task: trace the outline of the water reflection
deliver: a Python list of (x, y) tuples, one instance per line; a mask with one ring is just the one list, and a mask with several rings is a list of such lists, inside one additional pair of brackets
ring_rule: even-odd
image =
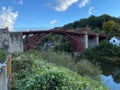
[(113, 77), (112, 79), (112, 75), (108, 76), (101, 75), (102, 80), (103, 84), (104, 84), (109, 87), (109, 90), (120, 90), (120, 84), (114, 82)]
[(119, 63), (115, 63), (111, 62), (113, 63), (109, 63), (105, 62), (107, 63), (103, 62), (99, 62), (100, 69), (102, 70), (102, 75), (101, 76), (103, 83), (109, 87), (110, 89), (111, 90), (120, 90), (120, 63), (118, 64)]
[(103, 72), (103, 75), (108, 76), (110, 76), (111, 75), (114, 81), (114, 82), (119, 83), (120, 83), (120, 64), (112, 63), (104, 63), (103, 62), (99, 63), (99, 64)]

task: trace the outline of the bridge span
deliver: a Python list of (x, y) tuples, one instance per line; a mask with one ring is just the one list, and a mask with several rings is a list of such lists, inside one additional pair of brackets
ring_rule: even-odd
[[(35, 30), (16, 32), (9, 32), (7, 28), (3, 28), (5, 29), (0, 29), (0, 35), (1, 33), (0, 42), (0, 48), (5, 50), (9, 53), (14, 53), (23, 52), (24, 50), (28, 50), (33, 49), (39, 44), (42, 38), (49, 34), (59, 34), (65, 36), (69, 41), (70, 39), (71, 44), (73, 47), (74, 52), (82, 52), (87, 48), (92, 47), (100, 44), (98, 43), (103, 40), (104, 38), (105, 40), (105, 36), (103, 35), (96, 34), (92, 33), (89, 33), (85, 30), (78, 32), (73, 31), (69, 30), (54, 29), (48, 30), (43, 30), (33, 31)], [(23, 46), (23, 35), (26, 38), (24, 38), (26, 42)]]

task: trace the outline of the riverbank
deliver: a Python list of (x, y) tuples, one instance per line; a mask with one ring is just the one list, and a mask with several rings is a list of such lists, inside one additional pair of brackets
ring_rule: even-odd
[[(12, 89), (17, 90), (39, 90), (37, 89), (44, 90), (69, 90), (67, 89), (76, 90), (80, 90), (80, 89), (84, 90), (88, 89), (93, 90), (99, 89), (97, 90), (108, 90), (106, 86), (103, 85), (101, 81), (94, 80), (87, 76), (82, 76), (71, 70), (51, 63), (48, 63), (48, 61), (44, 59), (43, 58), (41, 53), (34, 51), (30, 52), (25, 52), (21, 54), (17, 55), (15, 55), (13, 61), (12, 66), (14, 67), (13, 70), (13, 82)], [(66, 60), (69, 58), (65, 57), (60, 57), (62, 58), (66, 58)], [(65, 64), (67, 64), (66, 62)], [(16, 67), (18, 68), (15, 68)]]
[(84, 53), (82, 54), (82, 58), (88, 59), (89, 60), (93, 62), (93, 61), (96, 62), (105, 62), (110, 63), (115, 62), (120, 63), (120, 47), (118, 46), (113, 45), (111, 44), (107, 41), (102, 41), (104, 42), (101, 42), (99, 46), (94, 47), (86, 49)]

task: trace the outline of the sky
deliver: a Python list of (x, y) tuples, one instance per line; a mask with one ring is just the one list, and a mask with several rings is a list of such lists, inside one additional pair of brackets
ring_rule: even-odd
[(99, 16), (103, 14), (108, 14), (112, 16), (119, 17), (120, 17), (120, 0), (0, 0), (0, 28), (8, 27), (10, 31), (15, 30), (23, 30), (30, 29), (32, 30), (37, 29), (41, 30), (64, 26), (66, 24), (71, 23), (82, 18), (87, 18), (91, 16), (92, 15)]

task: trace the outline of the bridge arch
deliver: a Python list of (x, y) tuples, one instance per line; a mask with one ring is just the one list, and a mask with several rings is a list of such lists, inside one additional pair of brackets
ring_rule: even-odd
[(62, 35), (67, 39), (69, 40), (73, 48), (73, 51), (82, 52), (84, 49), (84, 42), (81, 41), (80, 37), (81, 35), (80, 34), (69, 31), (66, 31), (62, 30), (64, 31), (59, 30), (61, 31), (56, 30), (53, 30), (49, 31), (38, 31), (40, 32), (36, 31), (23, 32), (23, 36), (24, 35), (27, 37), (25, 38), (26, 40), (25, 39), (26, 43), (24, 47), (24, 50), (28, 50), (33, 49), (39, 44), (44, 37), (50, 34), (57, 34)]
[(26, 31), (21, 33), (26, 36), (25, 40), (26, 38), (26, 43), (24, 47), (24, 50), (28, 50), (33, 49), (40, 43), (41, 39), (47, 35), (52, 34), (58, 34), (66, 36), (71, 42), (71, 44), (73, 47), (74, 52), (83, 52), (86, 48), (97, 45), (99, 44), (99, 40), (101, 40), (105, 38), (105, 36), (101, 35), (98, 36), (97, 34), (92, 34), (85, 32), (87, 31), (83, 32), (77, 32), (66, 30), (59, 30), (51, 29), (53, 30), (41, 31)]

